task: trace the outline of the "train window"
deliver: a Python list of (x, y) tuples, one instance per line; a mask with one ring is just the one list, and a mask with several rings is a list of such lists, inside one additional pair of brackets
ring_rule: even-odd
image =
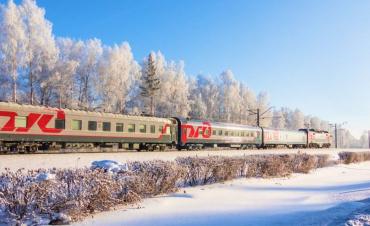
[(97, 129), (97, 122), (95, 121), (88, 121), (88, 130), (91, 131), (96, 131)]
[(151, 133), (155, 133), (156, 129), (155, 131), (155, 125), (151, 125), (150, 127), (150, 131)]
[(135, 132), (135, 124), (129, 124), (128, 127), (128, 132), (132, 133)]
[(140, 133), (146, 133), (146, 125), (143, 125), (143, 124), (139, 126), (139, 129)]
[(63, 119), (56, 119), (55, 122), (55, 128), (58, 129), (65, 129), (65, 120)]
[(225, 131), (225, 136), (228, 136), (229, 135), (229, 131)]
[(123, 132), (124, 130), (124, 124), (122, 123), (116, 123), (116, 132)]
[(219, 136), (222, 136), (223, 132), (222, 130), (219, 130), (218, 133)]
[(166, 134), (170, 134), (171, 132), (170, 128), (171, 127), (167, 126), (165, 132)]
[(82, 120), (74, 120), (74, 118), (71, 122), (71, 126), (72, 130), (82, 130)]
[(212, 134), (215, 135), (217, 134), (217, 131), (215, 130), (213, 130)]
[(111, 123), (109, 122), (103, 122), (102, 126), (103, 124), (103, 131), (111, 131)]
[(26, 128), (27, 126), (27, 117), (23, 116), (16, 116), (15, 119), (15, 127), (20, 128)]
[(244, 132), (241, 132), (241, 136), (243, 137), (244, 136)]
[(230, 136), (234, 136), (234, 132), (232, 132), (234, 131), (230, 132)]

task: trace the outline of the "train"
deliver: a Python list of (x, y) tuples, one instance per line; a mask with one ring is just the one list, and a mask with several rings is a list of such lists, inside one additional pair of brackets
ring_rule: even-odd
[(32, 153), (39, 151), (72, 149), (74, 150), (100, 148), (108, 148), (145, 151), (162, 151), (167, 149), (186, 150), (213, 148), (257, 149), (264, 148), (329, 148), (331, 143), (331, 136), (329, 132), (305, 128), (295, 131), (244, 125), (240, 124), (193, 120), (179, 117), (166, 118), (128, 115), (96, 112), (12, 103), (8, 102), (0, 102), (0, 153), (11, 153), (15, 152)]

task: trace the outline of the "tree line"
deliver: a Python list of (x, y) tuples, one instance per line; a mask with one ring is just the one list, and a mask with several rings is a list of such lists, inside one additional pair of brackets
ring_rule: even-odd
[[(97, 111), (141, 115), (145, 114), (161, 117), (177, 116), (228, 122), (256, 125), (256, 114), (250, 113), (258, 109), (263, 112), (270, 108), (269, 98), (267, 92), (262, 92), (256, 95), (245, 83), (236, 80), (232, 70), (225, 70), (217, 76), (209, 76), (201, 74), (194, 76), (187, 75), (182, 61), (178, 62), (167, 60), (161, 52), (152, 52), (140, 62), (135, 60), (130, 45), (126, 42), (111, 46), (103, 45), (99, 39), (77, 40), (67, 37), (55, 37), (52, 30), (52, 23), (45, 18), (45, 10), (41, 8), (32, 0), (24, 0), (18, 5), (9, 0), (6, 5), (0, 5), (0, 99), (4, 101)], [(306, 115), (298, 109), (293, 110), (285, 107), (268, 111), (260, 118), (260, 125), (283, 129), (296, 129), (308, 127), (320, 130), (330, 130), (328, 122), (317, 117)]]

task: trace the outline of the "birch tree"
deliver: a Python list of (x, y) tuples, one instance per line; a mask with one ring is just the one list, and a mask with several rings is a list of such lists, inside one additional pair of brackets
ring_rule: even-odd
[(115, 112), (124, 113), (126, 104), (129, 99), (130, 90), (131, 90), (134, 84), (134, 81), (138, 79), (139, 75), (139, 67), (137, 63), (134, 59), (131, 49), (128, 43), (124, 43), (120, 45), (115, 45), (106, 49), (104, 56), (101, 61), (99, 68), (99, 89), (102, 101), (101, 105), (106, 111), (111, 112)]
[(2, 19), (0, 23), (0, 43), (1, 61), (3, 73), (10, 78), (11, 82), (12, 92), (12, 98), (13, 102), (17, 102), (17, 93), (18, 71), (24, 67), (25, 63), (25, 52), (26, 48), (25, 43), (26, 39), (25, 34), (25, 27), (21, 17), (20, 11), (18, 7), (14, 4), (13, 0), (9, 0), (7, 5), (3, 8)]
[(311, 125), (310, 127), (316, 130), (320, 130), (321, 122), (321, 121), (318, 117), (314, 116), (316, 117), (312, 117), (310, 120), (310, 125)]
[(161, 79), (159, 106), (160, 108), (159, 110), (160, 114), (167, 117), (177, 115), (183, 117), (187, 117), (189, 112), (189, 87), (187, 83), (186, 75), (184, 69), (184, 63), (182, 62), (176, 63), (172, 61), (169, 63), (165, 65), (167, 65), (164, 71), (164, 74), (160, 77)]
[(297, 130), (303, 128), (304, 128), (304, 114), (298, 109), (296, 109), (292, 115), (292, 124), (291, 129)]
[(268, 127), (271, 126), (272, 118), (272, 112), (269, 110), (268, 110), (270, 106), (269, 105), (269, 101), (268, 96), (266, 92), (260, 92), (257, 98), (257, 107), (260, 111), (261, 115), (262, 113), (260, 120), (260, 126)]
[(52, 25), (49, 21), (45, 19), (45, 10), (37, 6), (35, 1), (31, 0), (24, 0), (20, 6), (21, 15), (25, 25), (25, 30), (26, 36), (25, 40), (26, 48), (26, 59), (28, 85), (29, 89), (29, 103), (34, 104), (36, 86), (39, 88), (40, 104), (44, 104), (44, 99), (46, 94), (50, 89), (48, 81), (57, 60), (58, 52), (53, 34), (52, 33)]
[(240, 103), (239, 88), (239, 84), (234, 78), (234, 76), (231, 70), (227, 70), (220, 74), (220, 82), (221, 80), (219, 91), (220, 89), (220, 97), (221, 117), (224, 121), (229, 122), (235, 122), (239, 120), (240, 112)]
[(286, 125), (286, 121), (283, 113), (282, 110), (275, 110), (273, 113), (272, 126), (277, 129), (284, 129)]
[(78, 78), (77, 82), (79, 86), (79, 105), (81, 108), (88, 109), (92, 107), (96, 98), (96, 94), (93, 88), (95, 88), (97, 83), (98, 73), (98, 69), (99, 61), (103, 51), (102, 45), (100, 40), (96, 39), (90, 39), (83, 43), (79, 42), (76, 44), (82, 47), (77, 53), (79, 54), (78, 58), (79, 65), (77, 69)]

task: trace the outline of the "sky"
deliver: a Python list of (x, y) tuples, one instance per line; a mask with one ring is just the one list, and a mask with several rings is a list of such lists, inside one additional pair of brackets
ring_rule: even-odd
[[(265, 91), (269, 93), (271, 106), (280, 107), (285, 106), (293, 109), (298, 108), (306, 114), (314, 115), (333, 123), (345, 123), (343, 127), (350, 129), (353, 134), (358, 136), (365, 130), (370, 129), (370, 37), (370, 0), (302, 0), (298, 1), (252, 0), (185, 0), (181, 1), (165, 0), (78, 0), (65, 0), (61, 1), (37, 0), (38, 5), (46, 9), (46, 16), (53, 24), (54, 35), (79, 39), (100, 38), (105, 45), (118, 44), (127, 41), (130, 45), (135, 57), (139, 61), (151, 51), (161, 51), (167, 59), (184, 61), (187, 74), (195, 76), (200, 73), (212, 76), (217, 76), (226, 69), (231, 69), (237, 79), (245, 83), (256, 92)], [(0, 0), (4, 4), (7, 0)]]

